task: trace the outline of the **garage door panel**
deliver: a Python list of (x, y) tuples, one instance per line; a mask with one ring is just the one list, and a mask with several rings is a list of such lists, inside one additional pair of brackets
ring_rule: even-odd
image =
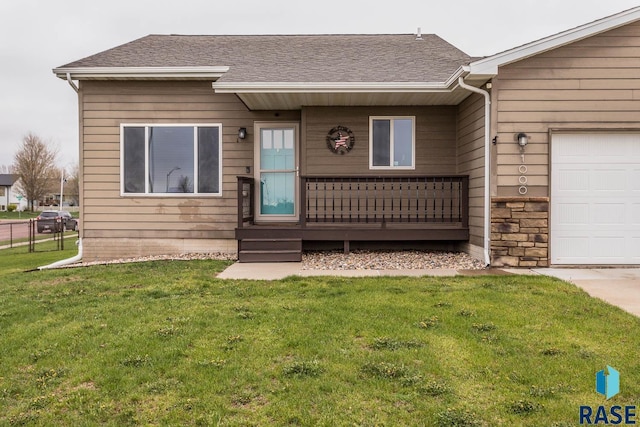
[(589, 179), (590, 175), (588, 170), (584, 169), (564, 168), (558, 172), (558, 180), (559, 190), (567, 192), (580, 191), (589, 191)]
[(592, 177), (593, 189), (597, 191), (618, 192), (623, 192), (627, 191), (627, 181), (628, 183), (627, 174), (628, 172), (624, 169), (608, 170), (600, 168), (594, 168), (591, 172), (590, 176)]
[(591, 208), (591, 224), (595, 226), (608, 225), (624, 225), (626, 220), (625, 207), (625, 203), (594, 203)]
[(552, 264), (640, 264), (640, 134), (575, 134), (571, 135), (554, 135), (551, 150), (551, 199), (550, 252)]
[(640, 226), (640, 203), (635, 203), (631, 205), (631, 217), (629, 220), (631, 224), (636, 226)]
[(630, 238), (630, 245), (632, 253), (632, 259), (636, 261), (635, 263), (640, 263), (640, 237), (632, 237), (634, 238)]
[(619, 258), (624, 257), (625, 253), (625, 237), (609, 236), (600, 236), (598, 237), (593, 237), (590, 243), (591, 247), (590, 248), (591, 256), (602, 259), (610, 259), (612, 263)]
[(552, 249), (554, 251), (558, 251), (559, 257), (581, 259), (589, 256), (589, 240), (588, 236), (584, 236), (580, 237), (576, 236), (558, 236), (554, 242)]
[(564, 203), (557, 206), (556, 209), (557, 220), (559, 224), (568, 225), (576, 225), (583, 226), (589, 224), (589, 205), (582, 203)]
[(630, 179), (631, 183), (630, 184), (632, 190), (640, 192), (640, 168), (634, 168), (630, 173)]

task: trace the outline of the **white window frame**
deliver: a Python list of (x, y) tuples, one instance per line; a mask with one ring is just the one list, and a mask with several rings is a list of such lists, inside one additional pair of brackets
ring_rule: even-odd
[[(416, 116), (369, 116), (369, 170), (415, 170), (416, 148), (416, 131), (415, 133), (416, 120)], [(411, 120), (412, 126), (412, 134), (411, 138), (412, 150), (411, 166), (394, 166), (394, 120)], [(374, 120), (390, 120), (390, 165), (386, 166), (374, 166), (373, 161), (373, 124)]]
[[(221, 123), (198, 123), (194, 124), (178, 123), (122, 123), (120, 126), (120, 192), (122, 197), (169, 197), (173, 198), (204, 197), (222, 197), (223, 175), (223, 132)], [(193, 128), (194, 136), (194, 193), (150, 193), (149, 172), (149, 127), (178, 127)], [(124, 129), (128, 127), (144, 127), (145, 131), (145, 193), (137, 193), (125, 192), (124, 184)], [(219, 145), (218, 149), (219, 161), (219, 169), (218, 173), (219, 189), (218, 193), (198, 193), (198, 128), (202, 127), (217, 127), (218, 131)]]

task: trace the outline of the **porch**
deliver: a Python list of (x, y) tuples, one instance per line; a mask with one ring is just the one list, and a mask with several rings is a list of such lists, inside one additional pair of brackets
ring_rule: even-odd
[(300, 261), (303, 241), (342, 241), (345, 252), (349, 251), (350, 242), (357, 241), (467, 241), (469, 237), (469, 192), (468, 175), (450, 176), (362, 176), (346, 177), (306, 176), (300, 178), (300, 198), (299, 215), (290, 222), (268, 222), (256, 223), (256, 207), (255, 178), (238, 176), (237, 197), (238, 217), (235, 235), (238, 242), (239, 262)]

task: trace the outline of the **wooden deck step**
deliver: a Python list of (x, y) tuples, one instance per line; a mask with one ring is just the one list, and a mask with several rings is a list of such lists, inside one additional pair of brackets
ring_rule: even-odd
[(239, 240), (239, 249), (238, 256), (239, 262), (300, 262), (302, 258), (302, 239), (288, 238), (275, 238), (271, 239), (245, 239)]

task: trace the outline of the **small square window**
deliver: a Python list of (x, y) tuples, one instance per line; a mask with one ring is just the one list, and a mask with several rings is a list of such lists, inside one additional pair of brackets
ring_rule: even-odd
[(370, 169), (415, 169), (415, 117), (370, 117)]

